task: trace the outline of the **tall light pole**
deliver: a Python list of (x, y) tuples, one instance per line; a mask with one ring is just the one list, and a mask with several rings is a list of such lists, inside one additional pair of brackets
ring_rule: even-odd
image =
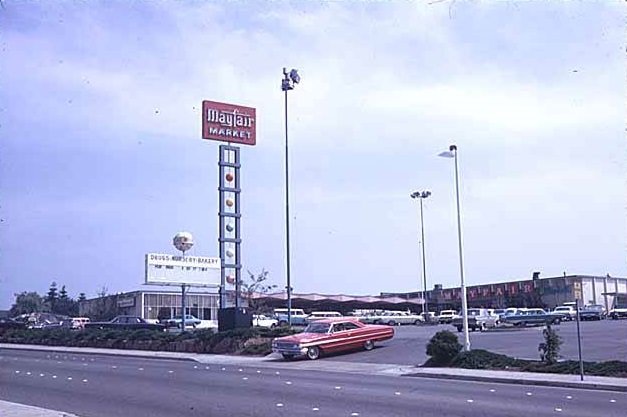
[(460, 279), (461, 283), (462, 311), (462, 315), (464, 335), (464, 351), (470, 351), (470, 344), (468, 324), (468, 314), (466, 289), (464, 277), (462, 240), (461, 217), (460, 206), (459, 183), (459, 176), (457, 152), (457, 145), (450, 145), (449, 150), (441, 153), (438, 156), (454, 159), (455, 167), (455, 182), (456, 194), (457, 216), (458, 235), (459, 257)]
[(424, 302), (423, 307), (423, 311), (425, 315), (425, 321), (428, 323), (430, 320), (428, 307), (427, 294), (427, 286), (426, 267), (425, 244), (424, 226), (423, 207), (423, 199), (427, 198), (431, 195), (431, 191), (425, 190), (427, 191), (418, 191), (414, 192), (409, 196), (413, 199), (419, 198), (420, 204), (420, 220), (421, 224), (422, 250), (422, 261), (423, 283), (423, 296)]
[(284, 92), (285, 102), (285, 203), (286, 215), (285, 219), (286, 225), (286, 280), (288, 319), (288, 323), (291, 327), (291, 294), (290, 259), (290, 239), (289, 202), (289, 175), (288, 130), (288, 91), (294, 89), (294, 86), (300, 82), (300, 77), (296, 69), (291, 69), (288, 73), (285, 67), (283, 69), (283, 77), (281, 87)]

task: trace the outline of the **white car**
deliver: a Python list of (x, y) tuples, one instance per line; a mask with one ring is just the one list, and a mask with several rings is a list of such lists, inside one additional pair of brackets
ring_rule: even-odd
[(309, 323), (317, 320), (324, 319), (337, 318), (341, 318), (344, 316), (340, 313), (335, 311), (313, 311), (308, 317), (307, 315), (306, 321)]
[(574, 306), (559, 306), (554, 309), (552, 313), (557, 315), (561, 315), (565, 317), (566, 320), (572, 320), (576, 319), (577, 312)]
[(278, 324), (278, 320), (274, 318), (268, 317), (264, 315), (253, 315), (252, 320), (252, 322), (253, 326), (260, 327), (273, 328), (277, 326)]
[(460, 317), (457, 312), (456, 310), (442, 310), (439, 315), (438, 318), (439, 323), (449, 324), (451, 323), (453, 319)]

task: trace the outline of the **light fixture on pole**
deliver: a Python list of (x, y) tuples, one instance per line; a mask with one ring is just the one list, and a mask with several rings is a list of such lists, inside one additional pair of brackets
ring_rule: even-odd
[(285, 219), (286, 237), (286, 286), (287, 298), (288, 320), (288, 324), (291, 325), (291, 292), (290, 261), (290, 238), (289, 227), (290, 223), (289, 218), (289, 175), (288, 130), (288, 91), (293, 90), (295, 85), (300, 82), (300, 77), (296, 69), (291, 69), (288, 73), (285, 67), (283, 69), (283, 76), (281, 88), (284, 93), (285, 101), (285, 207), (286, 215)]
[(464, 277), (462, 240), (460, 203), (459, 186), (459, 176), (457, 152), (457, 145), (450, 145), (449, 150), (440, 153), (438, 156), (454, 159), (455, 169), (455, 184), (456, 194), (457, 216), (458, 235), (459, 257), (460, 279), (461, 282), (462, 314), (464, 337), (464, 351), (470, 351), (470, 344), (468, 324), (468, 314), (466, 289)]
[(423, 199), (427, 198), (431, 195), (431, 191), (425, 190), (427, 191), (418, 191), (414, 192), (409, 196), (413, 199), (419, 198), (420, 204), (420, 220), (421, 224), (422, 250), (422, 261), (423, 283), (423, 312), (425, 315), (425, 320), (427, 323), (430, 321), (428, 305), (427, 296), (427, 286), (426, 267), (425, 244), (424, 228), (423, 205)]

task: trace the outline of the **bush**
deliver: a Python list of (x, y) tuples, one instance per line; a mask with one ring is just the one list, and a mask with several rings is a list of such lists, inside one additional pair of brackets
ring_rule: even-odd
[(531, 362), (528, 361), (512, 358), (508, 356), (494, 353), (483, 349), (477, 349), (459, 353), (451, 362), (451, 366), (469, 369), (505, 369), (518, 368)]
[(444, 366), (450, 364), (451, 362), (461, 350), (462, 346), (458, 341), (458, 337), (454, 333), (444, 330), (446, 331), (440, 331), (435, 334), (428, 343), (426, 349), (426, 353), (431, 357), (425, 365), (430, 366)]
[(557, 362), (561, 345), (563, 343), (558, 333), (555, 330), (554, 331), (548, 323), (543, 332), (544, 342), (540, 343), (538, 349), (540, 351), (540, 355), (541, 361), (549, 365), (555, 364)]

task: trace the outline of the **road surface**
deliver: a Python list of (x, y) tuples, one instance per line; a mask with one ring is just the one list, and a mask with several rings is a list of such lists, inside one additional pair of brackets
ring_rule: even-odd
[(249, 366), (201, 364), (194, 362), (120, 357), (103, 355), (63, 354), (44, 352), (0, 350), (0, 399), (8, 401), (64, 411), (87, 417), (252, 416), (418, 416), (476, 416), (523, 417), (533, 416), (606, 417), (624, 417), (627, 406), (627, 394), (577, 389), (541, 387), (375, 375), (368, 376), (344, 373), (293, 370), (288, 362), (279, 362), (275, 368)]

